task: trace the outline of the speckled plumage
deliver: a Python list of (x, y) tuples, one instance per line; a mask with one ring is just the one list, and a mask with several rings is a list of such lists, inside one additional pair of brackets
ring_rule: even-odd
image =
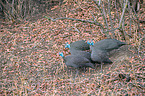
[(63, 53), (59, 53), (59, 55), (63, 57), (64, 61), (64, 62), (68, 67), (72, 67), (77, 68), (77, 70), (75, 78), (76, 78), (79, 71), (78, 69), (80, 68), (84, 68), (88, 67), (95, 68), (94, 66), (95, 65), (91, 63), (90, 60), (89, 60), (86, 58), (79, 55), (69, 55), (65, 57), (64, 58)]
[(105, 39), (101, 40), (95, 43), (93, 46), (98, 49), (103, 50), (108, 52), (113, 50), (116, 49), (117, 49), (122, 46), (126, 44), (125, 42), (122, 42), (118, 40), (114, 39)]
[(88, 41), (88, 44), (90, 44), (91, 52), (92, 50), (91, 55), (91, 60), (97, 63), (101, 63), (101, 73), (102, 71), (102, 67), (103, 63), (111, 63), (113, 62), (109, 59), (107, 51), (102, 48), (97, 48), (100, 46), (97, 47), (96, 45), (95, 47), (93, 43), (89, 43)]
[(94, 68), (94, 66), (87, 58), (79, 56), (80, 55), (74, 56), (76, 55), (71, 55), (64, 57), (64, 61), (67, 66), (73, 67), (77, 68), (88, 67)]
[[(90, 48), (89, 44), (87, 44), (85, 40), (80, 40), (78, 41), (73, 42), (70, 44), (70, 48), (72, 48), (76, 50), (80, 50), (83, 51), (91, 49)], [(68, 43), (67, 42), (67, 44), (68, 44)], [(68, 47), (67, 46), (67, 48), (68, 48)]]
[(112, 63), (112, 62), (109, 58), (107, 52), (96, 48), (93, 46), (92, 45), (92, 50), (91, 57), (92, 61), (99, 63)]
[(87, 44), (84, 40), (80, 40), (80, 41), (73, 42), (70, 46), (68, 43), (66, 43), (65, 48), (69, 48), (70, 50), (71, 55), (79, 56), (78, 55), (81, 57), (84, 57), (91, 61), (92, 61), (91, 58), (91, 52), (87, 52), (83, 50), (87, 50), (90, 49), (89, 44)]
[(64, 62), (67, 66), (71, 67), (80, 68), (85, 67), (89, 67), (94, 68), (94, 65), (90, 62), (91, 61), (86, 58), (79, 55), (67, 55), (69, 56), (64, 56), (66, 57), (62, 56), (64, 60)]
[(70, 48), (70, 51), (71, 55), (78, 55), (82, 57), (84, 57), (90, 60), (91, 60), (91, 52), (81, 51), (82, 50), (77, 50)]

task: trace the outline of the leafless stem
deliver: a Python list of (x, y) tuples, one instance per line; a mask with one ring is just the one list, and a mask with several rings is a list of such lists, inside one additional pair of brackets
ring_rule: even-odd
[[(103, 4), (102, 6), (102, 10), (101, 7), (96, 0), (91, 0), (94, 1), (100, 11), (104, 21), (105, 25), (108, 31), (108, 28), (109, 30), (108, 23), (106, 17), (106, 13), (105, 12)], [(110, 37), (110, 36), (107, 32), (107, 34), (105, 34), (109, 39)], [(104, 28), (103, 27), (103, 29), (104, 29)]]
[(73, 28), (79, 33), (81, 33), (76, 27), (72, 26), (72, 28)]
[(111, 32), (116, 30), (120, 28), (119, 27), (117, 28), (105, 31), (104, 30), (104, 34), (106, 32)]
[(94, 19), (94, 23), (96, 19), (95, 17), (91, 11), (89, 11), (92, 15)]
[(82, 22), (94, 24), (100, 26), (102, 29), (103, 27), (104, 26), (100, 23), (95, 21), (96, 22), (93, 21), (80, 19), (71, 18), (63, 17), (54, 19), (50, 17), (45, 16), (45, 18), (52, 20), (53, 22), (57, 20), (64, 20), (65, 19), (75, 21), (81, 21)]
[(117, 0), (115, 0), (115, 6), (117, 15), (118, 23), (120, 19), (119, 18), (119, 14), (117, 5), (117, 1), (116, 3)]
[(108, 31), (109, 27), (108, 25), (106, 13), (104, 8), (104, 4), (102, 4), (103, 13), (105, 24), (105, 25)]
[(138, 50), (138, 54), (139, 56), (139, 52), (140, 50), (141, 44), (143, 41), (144, 38), (145, 40), (145, 35), (141, 38), (140, 39)]
[(106, 28), (108, 28), (108, 22), (107, 24), (106, 14), (103, 6), (102, 4), (102, 9), (100, 8), (101, 6), (100, 7), (96, 0), (93, 0), (99, 9), (100, 10), (102, 17), (103, 15), (104, 23), (106, 24)]
[(128, 12), (129, 10), (129, 17), (130, 21), (129, 25), (130, 23), (129, 29), (129, 33), (131, 36), (131, 32), (132, 26), (131, 28), (132, 23), (131, 12), (130, 2), (129, 4), (128, 2), (128, 10), (129, 8)]
[(133, 10), (136, 18), (137, 20), (137, 24), (140, 31), (139, 19), (135, 10)]
[[(110, 0), (108, 0), (108, 11), (110, 22), (111, 26), (111, 30), (113, 30), (113, 24), (111, 15), (110, 6)], [(112, 32), (113, 37), (114, 39), (115, 35), (113, 31)]]
[(99, 0), (99, 7), (101, 3), (101, 0)]
[(123, 10), (119, 24), (119, 27), (123, 26), (122, 25), (122, 23), (124, 16), (125, 11), (127, 6), (128, 0), (126, 0), (126, 4), (125, 2)]

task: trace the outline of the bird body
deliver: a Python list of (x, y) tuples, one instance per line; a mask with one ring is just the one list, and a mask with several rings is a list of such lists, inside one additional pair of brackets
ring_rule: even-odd
[(92, 61), (91, 58), (91, 53), (83, 50), (87, 50), (91, 47), (89, 47), (89, 44), (88, 44), (83, 40), (78, 41), (74, 42), (70, 45), (67, 43), (66, 42), (65, 48), (69, 48), (70, 50), (71, 55), (79, 56), (78, 55), (81, 57), (84, 57), (91, 61)]
[(91, 60), (97, 63), (101, 63), (101, 71), (102, 73), (102, 69), (103, 63), (111, 63), (113, 62), (109, 59), (108, 54), (106, 50), (99, 49), (99, 48), (93, 45), (95, 44), (91, 42), (91, 43), (88, 42), (89, 45), (90, 43), (91, 53)]
[(91, 56), (92, 61), (99, 63), (112, 63), (112, 62), (109, 58), (107, 52), (93, 47), (92, 51)]
[(72, 48), (70, 48), (70, 51), (71, 55), (79, 55), (79, 56), (87, 58), (89, 60), (91, 60), (91, 52), (82, 51), (80, 50), (76, 50)]
[(94, 44), (95, 48), (109, 52), (109, 51), (113, 51), (111, 50), (117, 49), (122, 46), (126, 44), (125, 42), (122, 42), (118, 40), (114, 39), (104, 39), (99, 41), (95, 43)]
[(90, 67), (94, 69), (95, 67), (94, 68), (94, 64), (91, 63), (87, 58), (77, 55), (69, 55), (64, 57), (63, 54), (64, 53), (59, 53), (59, 55), (63, 57), (64, 61), (64, 62), (68, 67), (72, 67), (77, 68), (76, 76), (74, 77), (76, 78), (79, 72), (78, 68), (79, 70), (79, 68), (83, 68)]
[(93, 42), (89, 43), (88, 41), (88, 44), (90, 44), (91, 52), (91, 60), (98, 63), (111, 63), (113, 62), (109, 59), (108, 54), (106, 50), (99, 49), (98, 47), (94, 46), (94, 43)]
[(72, 48), (76, 50), (82, 50), (83, 51), (91, 49), (90, 48), (89, 44), (87, 44), (85, 40), (79, 40), (81, 41), (77, 41), (70, 44), (70, 46), (67, 42), (65, 48)]
[(61, 53), (59, 54), (63, 57), (64, 61), (65, 64), (70, 67), (80, 68), (85, 67), (89, 67), (94, 68), (94, 66), (87, 58), (77, 55), (69, 55), (65, 57), (62, 55), (61, 54)]
[(89, 67), (94, 68), (94, 65), (86, 58), (78, 56), (76, 56), (72, 55), (74, 56), (70, 55), (68, 57), (67, 55), (64, 59), (66, 65), (70, 67), (80, 68), (85, 67)]

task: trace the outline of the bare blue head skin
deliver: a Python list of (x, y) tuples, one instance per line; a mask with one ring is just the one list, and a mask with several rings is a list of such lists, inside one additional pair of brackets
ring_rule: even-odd
[(87, 41), (88, 44), (90, 45), (94, 45), (94, 42), (92, 40), (91, 42)]
[(65, 48), (70, 48), (70, 44), (68, 44), (68, 41), (65, 45)]
[(91, 45), (94, 45), (94, 43), (95, 42), (91, 41)]
[(61, 52), (58, 54), (62, 57), (64, 57), (63, 53)]
[(91, 45), (91, 42), (87, 41), (87, 44)]

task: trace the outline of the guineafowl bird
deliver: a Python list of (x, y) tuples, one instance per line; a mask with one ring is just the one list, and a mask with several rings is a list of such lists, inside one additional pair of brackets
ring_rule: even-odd
[(90, 60), (91, 62), (91, 52), (81, 51), (83, 50), (77, 50), (77, 49), (73, 47), (69, 47), (71, 46), (67, 43), (65, 46), (65, 48), (69, 48), (70, 50), (71, 55), (78, 55), (86, 58)]
[(95, 46), (95, 48), (103, 50), (109, 52), (115, 49), (117, 49), (122, 46), (127, 44), (124, 42), (118, 41), (120, 40), (112, 39), (104, 39), (102, 40), (101, 40), (95, 43), (93, 46)]
[(95, 43), (87, 43), (91, 45), (91, 49), (92, 53), (91, 51), (91, 57), (92, 61), (99, 63), (101, 63), (101, 73), (102, 71), (102, 64), (105, 63), (112, 63), (112, 61), (110, 60), (106, 51), (96, 48), (96, 46), (92, 45)]
[(58, 54), (63, 58), (64, 62), (67, 66), (77, 68), (76, 76), (74, 77), (76, 77), (78, 73), (78, 69), (80, 68), (87, 67), (95, 68), (93, 64), (86, 58), (78, 55), (74, 56), (76, 55), (69, 55), (65, 57), (64, 57), (62, 52)]
[(77, 41), (70, 44), (70, 46), (67, 42), (65, 48), (71, 47), (72, 48), (78, 50), (82, 50), (83, 51), (91, 49), (90, 48), (89, 44), (86, 44), (88, 43), (84, 40), (79, 40), (81, 41)]

